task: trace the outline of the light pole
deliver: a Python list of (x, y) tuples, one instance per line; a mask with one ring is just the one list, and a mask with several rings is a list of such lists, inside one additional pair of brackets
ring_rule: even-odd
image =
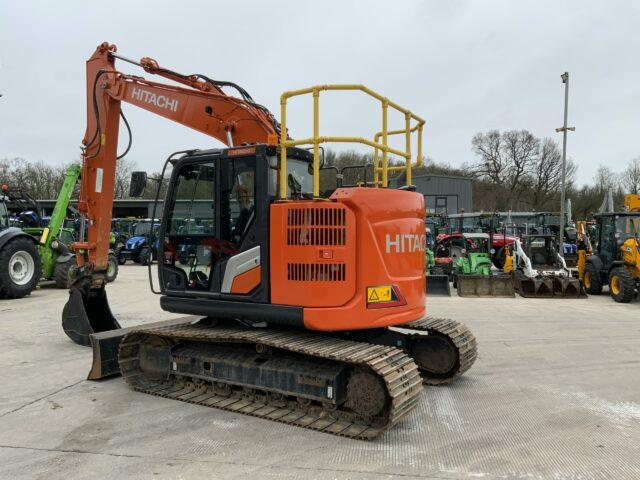
[(569, 73), (565, 72), (561, 76), (562, 81), (565, 85), (564, 114), (564, 120), (563, 127), (556, 128), (556, 132), (563, 132), (563, 144), (562, 167), (561, 199), (559, 241), (559, 254), (564, 257), (563, 241), (565, 224), (565, 203), (566, 181), (566, 158), (567, 136), (567, 130), (575, 131), (575, 127), (567, 127), (568, 113), (568, 104), (569, 82)]

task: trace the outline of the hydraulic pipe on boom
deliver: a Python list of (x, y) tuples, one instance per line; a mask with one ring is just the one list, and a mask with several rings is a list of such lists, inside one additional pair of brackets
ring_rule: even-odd
[[(78, 207), (82, 220), (87, 226), (86, 239), (82, 227), (80, 240), (70, 246), (76, 254), (79, 267), (70, 289), (70, 297), (63, 311), (63, 327), (68, 336), (76, 343), (89, 346), (91, 333), (120, 328), (110, 311), (105, 291), (116, 165), (119, 158), (117, 151), (119, 126), (121, 117), (129, 131), (129, 149), (131, 141), (131, 132), (121, 109), (121, 102), (126, 102), (210, 136), (229, 146), (250, 143), (276, 144), (280, 135), (280, 126), (271, 113), (264, 107), (256, 103), (244, 89), (230, 82), (213, 80), (201, 74), (185, 75), (160, 67), (156, 61), (146, 57), (137, 62), (117, 54), (117, 46), (103, 42), (86, 63), (87, 105), (87, 126), (83, 140), (81, 186)], [(140, 66), (147, 72), (184, 85), (180, 87), (156, 82), (117, 71), (115, 67), (116, 58)], [(242, 98), (226, 95), (222, 87), (236, 88)]]

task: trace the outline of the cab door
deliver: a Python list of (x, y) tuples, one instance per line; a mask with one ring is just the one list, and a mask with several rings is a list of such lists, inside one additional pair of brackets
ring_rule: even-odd
[(602, 260), (604, 269), (607, 269), (611, 262), (616, 259), (616, 253), (615, 222), (615, 218), (612, 216), (603, 216), (600, 227), (599, 248), (598, 246), (599, 255)]
[(255, 156), (228, 156), (220, 159), (220, 240), (224, 247), (220, 253), (219, 280), (221, 297), (235, 300), (268, 301), (267, 261), (268, 257), (267, 233), (269, 200), (267, 192), (267, 170), (266, 158), (260, 154)]
[(264, 155), (230, 156), (221, 154), (186, 157), (175, 164), (162, 222), (160, 248), (161, 262), (160, 277), (163, 293), (169, 295), (207, 297), (226, 300), (268, 302), (268, 244), (267, 226), (268, 222), (267, 161)]
[(218, 181), (217, 158), (197, 158), (182, 160), (175, 165), (171, 179), (160, 231), (159, 245), (160, 279), (163, 292), (168, 293), (196, 292), (205, 293), (220, 291), (216, 273), (216, 267), (219, 260), (214, 247), (218, 242), (220, 228), (217, 219), (217, 187)]

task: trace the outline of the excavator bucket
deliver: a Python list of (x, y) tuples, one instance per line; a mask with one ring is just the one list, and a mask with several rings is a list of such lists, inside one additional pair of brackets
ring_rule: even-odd
[(80, 345), (91, 346), (90, 335), (95, 333), (118, 329), (122, 328), (110, 310), (104, 286), (97, 289), (87, 288), (76, 284), (71, 287), (69, 298), (63, 309), (62, 318), (63, 330), (71, 340)]
[(459, 296), (464, 297), (515, 297), (512, 280), (510, 275), (459, 275), (457, 278), (457, 291)]
[(533, 278), (529, 278), (522, 276), (517, 276), (513, 278), (516, 291), (523, 297), (528, 298), (585, 298), (586, 296), (583, 285), (578, 279), (565, 277), (553, 276)]
[(426, 275), (426, 295), (451, 296), (450, 286), (449, 279), (448, 275), (444, 274), (437, 274), (433, 275)]

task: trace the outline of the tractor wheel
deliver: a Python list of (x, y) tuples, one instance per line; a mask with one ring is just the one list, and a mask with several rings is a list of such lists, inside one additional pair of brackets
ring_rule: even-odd
[(598, 295), (602, 293), (603, 286), (601, 281), (600, 274), (592, 263), (586, 263), (583, 281), (585, 289), (588, 294), (594, 295)]
[(21, 298), (31, 293), (36, 287), (42, 272), (42, 267), (40, 254), (34, 243), (30, 240), (24, 237), (18, 237), (4, 245), (0, 251), (0, 298)]
[(140, 255), (140, 259), (139, 263), (142, 265), (147, 265), (152, 262), (152, 255), (150, 249), (147, 247), (145, 247), (141, 250)]
[(119, 263), (118, 258), (115, 253), (111, 253), (108, 257), (108, 261), (106, 275), (106, 281), (110, 283), (114, 281), (117, 277), (118, 273), (118, 265)]
[(614, 300), (619, 303), (628, 303), (632, 301), (635, 295), (635, 280), (630, 271), (623, 267), (619, 267), (612, 270), (609, 277), (609, 285), (610, 293)]
[(114, 250), (114, 254), (117, 260), (118, 265), (124, 265), (126, 262), (126, 258), (122, 253), (122, 251), (124, 247), (122, 244), (117, 246)]
[(56, 263), (54, 274), (54, 279), (57, 287), (65, 289), (65, 288), (69, 288), (70, 284), (71, 276), (71, 270), (73, 267), (77, 267), (77, 260), (75, 256), (70, 257), (66, 262)]
[(498, 269), (501, 270), (504, 268), (505, 258), (505, 249), (504, 247), (500, 247), (494, 254), (492, 260), (493, 265)]

